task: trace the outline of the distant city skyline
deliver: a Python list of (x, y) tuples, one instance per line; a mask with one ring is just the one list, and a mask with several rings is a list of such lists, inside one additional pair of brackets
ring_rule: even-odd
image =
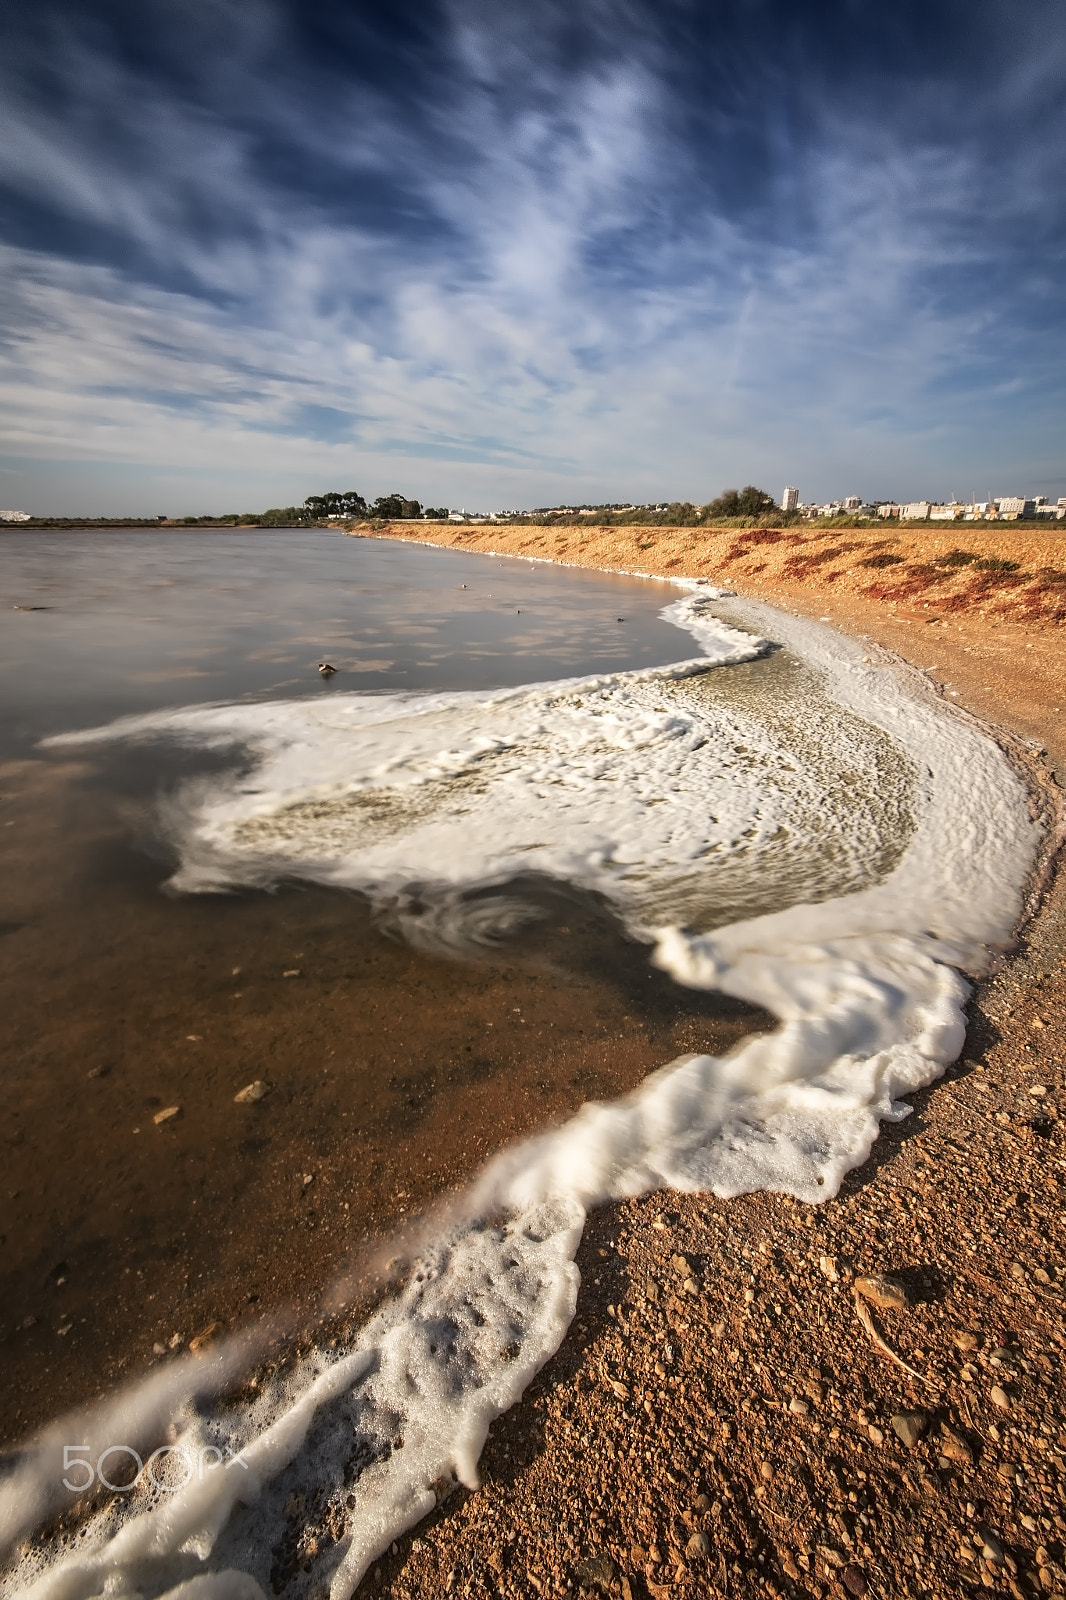
[(462, 506), (677, 497), (703, 504), (730, 485), (759, 484), (779, 496), (782, 461), (808, 501), (850, 489), (872, 498), (1066, 491), (1066, 96), (1066, 14), (1059, 0), (897, 0), (761, 0), (761, 4), (592, 0), (484, 6), (477, 0), (191, 0), (176, 9), (160, 0), (43, 0), (0, 21), (0, 81), (6, 121), (0, 154), (0, 502), (44, 514), (177, 515), (294, 504), (327, 485)]

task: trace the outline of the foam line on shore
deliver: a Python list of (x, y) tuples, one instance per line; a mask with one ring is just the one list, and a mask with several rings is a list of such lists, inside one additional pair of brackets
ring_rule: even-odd
[[(780, 1025), (723, 1057), (691, 1056), (662, 1068), (622, 1101), (585, 1106), (571, 1121), (495, 1157), (413, 1264), (404, 1289), (384, 1304), (346, 1349), (317, 1349), (245, 1404), (175, 1416), (176, 1442), (246, 1453), (250, 1467), (169, 1492), (137, 1493), (69, 1535), (23, 1553), (2, 1591), (66, 1600), (120, 1592), (185, 1600), (254, 1600), (271, 1591), (346, 1600), (375, 1558), (434, 1505), (453, 1475), (472, 1486), (486, 1430), (563, 1340), (577, 1301), (576, 1249), (589, 1206), (665, 1184), (727, 1196), (769, 1188), (815, 1203), (835, 1193), (845, 1172), (866, 1159), (881, 1121), (907, 1115), (903, 1096), (932, 1081), (962, 1048), (967, 981), (1010, 941), (1040, 839), (1023, 784), (996, 743), (890, 663), (826, 628), (690, 588), (673, 620), (705, 620), (711, 602), (806, 662), (836, 712), (829, 739), (883, 764), (900, 791), (885, 814), (853, 773), (855, 805), (818, 802), (817, 782), (840, 770), (816, 735), (825, 708), (794, 709), (803, 744), (786, 774), (787, 746), (710, 692), (690, 666), (479, 697), (363, 697), (363, 706), (215, 708), (123, 723), (101, 737), (177, 734), (199, 742), (242, 743), (252, 761), (236, 781), (213, 777), (183, 799), (172, 821), (191, 889), (298, 871), (396, 896), (423, 878), (441, 806), (472, 805), (472, 843), (450, 874), (451, 888), (502, 881), (526, 865), (532, 827), (569, 813), (548, 838), (550, 867), (594, 885), (647, 937), (657, 915), (654, 958), (683, 984), (733, 993), (774, 1013)], [(715, 894), (692, 889), (730, 858), (757, 880), (773, 857), (779, 827), (815, 830), (828, 820), (830, 868), (820, 897), (715, 924)], [(868, 828), (895, 827), (897, 850), (860, 875)], [(352, 830), (350, 797), (373, 789), (385, 823)], [(733, 629), (736, 662), (755, 659), (762, 646)], [(511, 844), (487, 826), (493, 807), (506, 809)], [(621, 767), (627, 781), (604, 807), (603, 784)], [(535, 734), (542, 739), (542, 769), (528, 779)], [(32, 1492), (16, 1471), (0, 1498)]]

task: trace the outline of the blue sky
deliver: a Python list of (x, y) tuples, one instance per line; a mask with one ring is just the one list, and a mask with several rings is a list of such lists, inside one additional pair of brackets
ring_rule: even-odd
[(1066, 492), (1066, 18), (1061, 0), (647, 0), (401, 0), (379, 5), (308, 0), (37, 0), (0, 23), (0, 504), (47, 513), (180, 514), (291, 503), (330, 486), (476, 508), (667, 495), (704, 500), (728, 485), (797, 483), (805, 497)]

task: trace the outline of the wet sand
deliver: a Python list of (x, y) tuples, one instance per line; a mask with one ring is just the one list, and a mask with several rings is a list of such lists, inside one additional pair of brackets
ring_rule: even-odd
[[(577, 1321), (559, 1353), (489, 1437), (480, 1492), (459, 1491), (398, 1545), (367, 1581), (366, 1592), (397, 1597), (600, 1594), (656, 1600), (669, 1596), (958, 1596), (990, 1590), (1016, 1597), (1066, 1593), (1066, 1423), (1064, 1046), (1066, 1042), (1066, 875), (1058, 870), (1011, 960), (974, 992), (966, 1051), (945, 1079), (913, 1098), (914, 1115), (884, 1130), (870, 1161), (819, 1209), (765, 1194), (730, 1202), (662, 1193), (595, 1213), (578, 1256), (583, 1278)], [(930, 627), (921, 610), (803, 577), (719, 571), (695, 559), (684, 568), (895, 649), (942, 685), (946, 697), (1047, 752), (1031, 754), (1054, 806), (1066, 756), (1063, 630), (1055, 618), (961, 610)], [(609, 530), (595, 544), (583, 528), (584, 558), (622, 569), (662, 570), (641, 546), (662, 530)], [(897, 1276), (907, 1304), (883, 1311), (854, 1294), (855, 1277), (877, 1273)], [(477, 529), (481, 548), (512, 548), (530, 529)], [(1002, 559), (1021, 559), (1023, 537), (998, 529), (986, 538)], [(862, 1303), (877, 1333), (914, 1376), (876, 1345), (856, 1309)], [(973, 547), (982, 531), (952, 529), (952, 542)], [(1056, 536), (1049, 533), (1038, 559), (1053, 564)], [(695, 1296), (684, 1291), (682, 1262), (699, 1286)]]

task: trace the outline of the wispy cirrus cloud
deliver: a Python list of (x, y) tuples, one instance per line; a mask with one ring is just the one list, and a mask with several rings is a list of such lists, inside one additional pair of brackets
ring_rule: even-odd
[[(901, 70), (925, 39), (886, 39), (870, 20), (866, 40), (826, 27), (827, 8), (739, 8), (714, 24), (683, 5), (659, 14), (637, 4), (497, 9), (462, 3), (419, 13), (218, 1), (174, 12), (150, 5), (143, 23), (117, 7), (92, 20), (53, 2), (5, 57), (11, 137), (0, 144), (8, 219), (0, 295), (0, 414), (6, 464), (39, 509), (142, 509), (145, 492), (187, 496), (180, 510), (286, 501), (335, 481), (455, 503), (538, 503), (556, 496), (709, 495), (728, 481), (801, 481), (809, 492), (952, 492), (974, 473), (1062, 488), (1063, 321), (1061, 172), (1066, 136), (1055, 96), (1065, 45), (1049, 5), (1025, 7), (999, 82), (995, 113), (975, 104), (967, 52), (952, 73)], [(996, 13), (966, 13), (994, 44)], [(942, 7), (949, 36), (963, 12)]]

